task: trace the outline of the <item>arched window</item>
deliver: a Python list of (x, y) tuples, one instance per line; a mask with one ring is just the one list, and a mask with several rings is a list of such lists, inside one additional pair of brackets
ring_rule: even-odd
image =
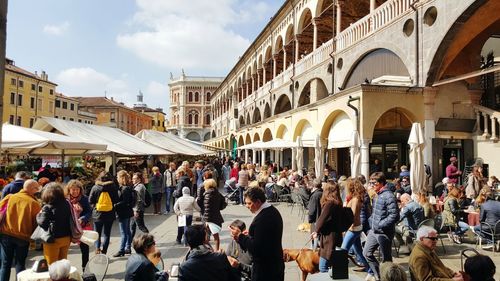
[(199, 113), (195, 110), (191, 110), (188, 115), (188, 124), (192, 124), (197, 125), (199, 124)]
[(204, 122), (205, 120), (205, 125), (210, 125), (210, 114), (206, 114), (205, 118)]
[(188, 124), (192, 124), (193, 120), (193, 115), (189, 114), (188, 117)]
[(208, 92), (206, 94), (206, 101), (209, 102), (211, 98), (211, 94), (212, 93)]
[(199, 98), (199, 92), (195, 92), (194, 97), (194, 102), (199, 102), (200, 101)]
[(198, 118), (198, 114), (195, 114), (194, 117), (194, 124), (197, 125), (198, 125), (199, 121)]
[(193, 100), (193, 94), (194, 93), (190, 92), (188, 94), (188, 102), (192, 102)]

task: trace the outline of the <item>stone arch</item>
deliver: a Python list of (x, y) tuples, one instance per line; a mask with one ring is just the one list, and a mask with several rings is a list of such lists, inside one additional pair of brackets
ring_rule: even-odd
[(269, 103), (266, 103), (264, 111), (264, 120), (271, 117), (272, 113), (271, 114), (271, 109)]
[(211, 133), (209, 132), (205, 133), (205, 134), (203, 138), (204, 141), (208, 141), (211, 137)]
[(297, 107), (299, 107), (310, 104), (311, 102), (311, 90), (310, 86), (311, 82), (308, 82), (304, 87), (301, 92), (298, 100)]
[(248, 134), (247, 132), (245, 140), (245, 144), (250, 144), (252, 142), (251, 139), (249, 132)]
[(315, 17), (319, 17), (323, 12), (324, 11), (329, 7), (333, 5), (333, 0), (318, 0), (316, 7), (316, 10)]
[(308, 127), (312, 127), (311, 123), (306, 119), (300, 119), (302, 120), (298, 121), (293, 131), (293, 137), (292, 141), (296, 141), (298, 137), (302, 135), (304, 128)]
[[(411, 127), (411, 123), (420, 121), (415, 113), (412, 112), (411, 106), (402, 106), (392, 107), (388, 104), (387, 108), (378, 110), (376, 115), (368, 120), (364, 120), (363, 130), (365, 134), (362, 138), (367, 138), (369, 139), (374, 137), (375, 129), (386, 128), (391, 128), (390, 125), (392, 125), (391, 120), (394, 120), (394, 124), (401, 125), (398, 120), (408, 120), (410, 129)], [(387, 118), (386, 124), (381, 124), (380, 121), (385, 119), (381, 117)], [(394, 116), (391, 118), (387, 117), (390, 115)]]
[(256, 107), (253, 113), (253, 122), (251, 123), (257, 123), (261, 121), (262, 121), (261, 115), (260, 111), (258, 107)]
[(301, 34), (305, 27), (307, 27), (310, 23), (311, 25), (312, 17), (312, 13), (310, 9), (309, 8), (305, 8), (302, 12), (298, 22), (297, 30), (297, 34)]
[(186, 138), (190, 140), (199, 142), (201, 139), (201, 135), (200, 137), (199, 133), (192, 131), (193, 132), (189, 132), (186, 136)]
[(280, 124), (277, 129), (275, 134), (276, 138), (278, 138), (286, 140), (291, 140), (290, 132), (289, 131), (286, 125), (282, 124)]
[(244, 145), (244, 140), (242, 135), (240, 135), (238, 139), (238, 147), (240, 147)]
[(265, 130), (263, 134), (262, 141), (264, 142), (271, 141), (273, 138), (271, 130), (269, 128), (265, 129)]
[(250, 114), (251, 113), (247, 112), (246, 123), (248, 125), (252, 124), (250, 116)]
[(239, 122), (240, 126), (244, 126), (245, 125), (245, 121), (243, 116), (241, 115), (239, 118)]
[(331, 127), (337, 117), (344, 114), (350, 118), (351, 118), (345, 111), (341, 110), (334, 110), (328, 115), (323, 123), (320, 133), (320, 137), (323, 139), (327, 139)]
[(276, 103), (275, 104), (274, 115), (277, 115), (284, 112), (288, 111), (292, 109), (291, 103), (289, 98), (285, 93), (278, 98)]
[(384, 75), (403, 76), (410, 76), (408, 68), (399, 55), (389, 49), (381, 48), (373, 49), (367, 52), (358, 59), (353, 65), (346, 76), (342, 85), (343, 90), (350, 87), (372, 81), (373, 79)]
[(260, 137), (258, 133), (257, 132), (254, 134), (253, 141), (254, 142), (261, 140), (260, 139)]
[[(434, 83), (450, 76), (455, 76), (473, 71), (479, 69), (480, 65), (480, 55), (481, 48), (491, 35), (498, 35), (500, 23), (500, 17), (498, 13), (500, 9), (500, 1), (476, 1), (466, 9), (454, 22), (443, 37), (432, 58), (425, 85), (430, 86)], [(472, 79), (467, 82), (474, 82), (474, 79)]]
[(287, 45), (290, 43), (292, 43), (295, 38), (294, 26), (295, 25), (291, 24), (289, 25), (288, 25), (286, 33), (285, 38), (284, 44)]

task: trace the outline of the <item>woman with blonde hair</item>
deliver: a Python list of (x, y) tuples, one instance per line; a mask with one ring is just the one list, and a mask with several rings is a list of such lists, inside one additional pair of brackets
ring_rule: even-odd
[(478, 196), (483, 185), (484, 179), (482, 174), (482, 170), (483, 170), (481, 166), (474, 165), (473, 168), (472, 172), (468, 175), (467, 184), (466, 188), (465, 188), (467, 200), (468, 199), (472, 201)]
[(430, 219), (435, 217), (435, 213), (434, 208), (430, 203), (425, 193), (418, 193), (418, 202), (422, 207), (424, 211), (424, 219)]
[[(83, 184), (78, 180), (73, 179), (68, 182), (64, 188), (66, 197), (70, 202), (81, 226), (85, 230), (92, 230), (92, 226), (90, 222), (91, 217), (92, 213), (92, 209), (90, 206), (88, 197), (84, 195)], [(84, 270), (88, 262), (89, 258), (89, 247), (87, 244), (80, 242), (79, 245), (81, 251), (82, 257), (82, 270)]]
[(320, 254), (319, 268), (320, 272), (327, 272), (330, 265), (329, 262), (334, 250), (336, 246), (341, 246), (342, 240), (342, 233), (338, 233), (335, 229), (332, 229), (332, 225), (339, 221), (338, 215), (343, 205), (338, 186), (334, 181), (328, 181), (323, 188), (323, 193), (320, 202), (322, 212), (316, 223), (316, 229), (311, 235), (315, 240), (320, 233), (320, 245), (319, 256)]
[(452, 185), (447, 197), (445, 198), (444, 202), (444, 206), (443, 215), (444, 225), (450, 227), (455, 228), (455, 233), (448, 232), (448, 235), (451, 240), (458, 244), (461, 244), (461, 240), (460, 236), (464, 234), (469, 228), (468, 224), (460, 220), (461, 215), (462, 211), (460, 207), (458, 202), (460, 194), (460, 189), (453, 185)]
[(217, 182), (213, 179), (207, 179), (204, 183), (204, 187), (205, 191), (204, 195), (204, 208), (203, 217), (208, 229), (209, 229), (214, 238), (215, 244), (214, 250), (218, 252), (220, 244), (220, 239), (219, 234), (222, 229), (222, 224), (224, 221), (220, 211), (225, 208), (227, 204), (224, 197), (220, 194), (217, 188)]
[(132, 238), (130, 226), (131, 217), (133, 217), (134, 213), (133, 208), (135, 207), (135, 203), (137, 199), (136, 191), (132, 189), (130, 175), (124, 170), (120, 170), (117, 174), (117, 181), (119, 185), (118, 193), (119, 201), (115, 205), (116, 214), (118, 219), (121, 237), (121, 241), (119, 251), (112, 257), (121, 257), (127, 254), (131, 254), (131, 246)]

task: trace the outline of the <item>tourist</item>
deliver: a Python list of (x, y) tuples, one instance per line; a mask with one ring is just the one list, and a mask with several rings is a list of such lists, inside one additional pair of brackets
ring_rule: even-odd
[[(178, 222), (182, 216), (183, 217), (184, 225), (179, 225), (178, 228), (177, 236), (176, 240), (177, 244), (181, 244), (182, 237), (186, 235), (185, 234), (187, 227), (191, 225), (193, 217), (194, 210), (200, 211), (200, 207), (195, 200), (195, 198), (190, 195), (190, 188), (185, 186), (182, 190), (183, 195), (176, 201), (173, 208), (175, 213), (178, 217)], [(187, 245), (186, 241), (183, 245)]]
[(135, 237), (136, 227), (144, 233), (149, 233), (149, 231), (145, 224), (144, 218), (145, 206), (146, 187), (143, 183), (143, 178), (142, 173), (137, 172), (132, 175), (132, 181), (133, 187), (137, 195), (137, 199), (135, 205), (133, 209), (134, 213), (134, 216), (131, 222), (131, 238)]
[(454, 234), (448, 231), (448, 235), (451, 240), (458, 244), (461, 244), (461, 237), (469, 228), (468, 224), (460, 220), (463, 211), (460, 207), (458, 200), (460, 192), (459, 188), (458, 188), (451, 184), (451, 189), (448, 194), (444, 201), (444, 209), (442, 213), (444, 225), (448, 227), (455, 228)]
[(149, 255), (157, 252), (156, 243), (153, 235), (146, 233), (144, 233), (133, 239), (132, 245), (136, 253), (131, 255), (127, 260), (124, 281), (168, 281), (168, 273), (165, 271), (159, 271), (155, 266), (148, 258)]
[(474, 256), (467, 258), (464, 264), (464, 269), (466, 274), (470, 277), (470, 281), (495, 281), (494, 276), (496, 272), (496, 267), (490, 256), (484, 255), (479, 254)]
[(458, 184), (458, 180), (462, 174), (462, 170), (461, 172), (457, 167), (458, 164), (457, 157), (453, 156), (450, 159), (450, 163), (446, 168), (446, 177), (448, 177), (448, 182), (451, 183)]
[(158, 167), (154, 166), (152, 169), (152, 174), (150, 178), (148, 179), (151, 191), (153, 210), (154, 208), (153, 214), (158, 215), (162, 214), (161, 213), (161, 205), (162, 195), (164, 191), (163, 187), (162, 189), (163, 183), (163, 178)]
[(132, 238), (130, 226), (130, 220), (134, 215), (133, 208), (137, 199), (137, 195), (135, 190), (133, 190), (130, 184), (130, 175), (124, 170), (120, 170), (117, 174), (117, 181), (119, 185), (119, 189), (118, 193), (119, 197), (119, 201), (115, 205), (116, 214), (118, 219), (120, 230), (121, 239), (119, 251), (112, 257), (121, 257), (127, 254), (131, 254), (131, 246)]
[(13, 181), (6, 185), (5, 186), (2, 191), (2, 198), (4, 198), (9, 194), (14, 194), (18, 192), (22, 189), (23, 189), (23, 185), (25, 181), (31, 178), (30, 174), (24, 171), (20, 171), (16, 173), (14, 181)]
[(207, 226), (214, 238), (215, 245), (214, 250), (218, 252), (220, 245), (220, 239), (219, 234), (222, 228), (223, 218), (221, 214), (221, 210), (225, 208), (227, 204), (224, 197), (219, 192), (217, 188), (217, 184), (214, 179), (209, 179), (204, 182), (205, 193), (204, 194), (204, 207), (203, 218)]
[(175, 191), (177, 183), (176, 170), (176, 166), (175, 162), (170, 162), (169, 164), (169, 168), (165, 170), (164, 174), (163, 175), (163, 179), (164, 189), (166, 197), (166, 201), (165, 205), (166, 209), (164, 214), (166, 215), (170, 212), (172, 201), (172, 197), (175, 202), (175, 197), (172, 196), (174, 191)]

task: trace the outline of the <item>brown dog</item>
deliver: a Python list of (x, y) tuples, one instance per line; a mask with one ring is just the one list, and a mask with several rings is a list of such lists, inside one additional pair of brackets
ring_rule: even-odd
[(300, 249), (302, 250), (294, 249), (283, 249), (283, 257), (285, 262), (289, 262), (295, 260), (302, 272), (302, 281), (306, 281), (308, 274), (313, 274), (319, 272), (319, 251), (314, 251), (310, 249)]

